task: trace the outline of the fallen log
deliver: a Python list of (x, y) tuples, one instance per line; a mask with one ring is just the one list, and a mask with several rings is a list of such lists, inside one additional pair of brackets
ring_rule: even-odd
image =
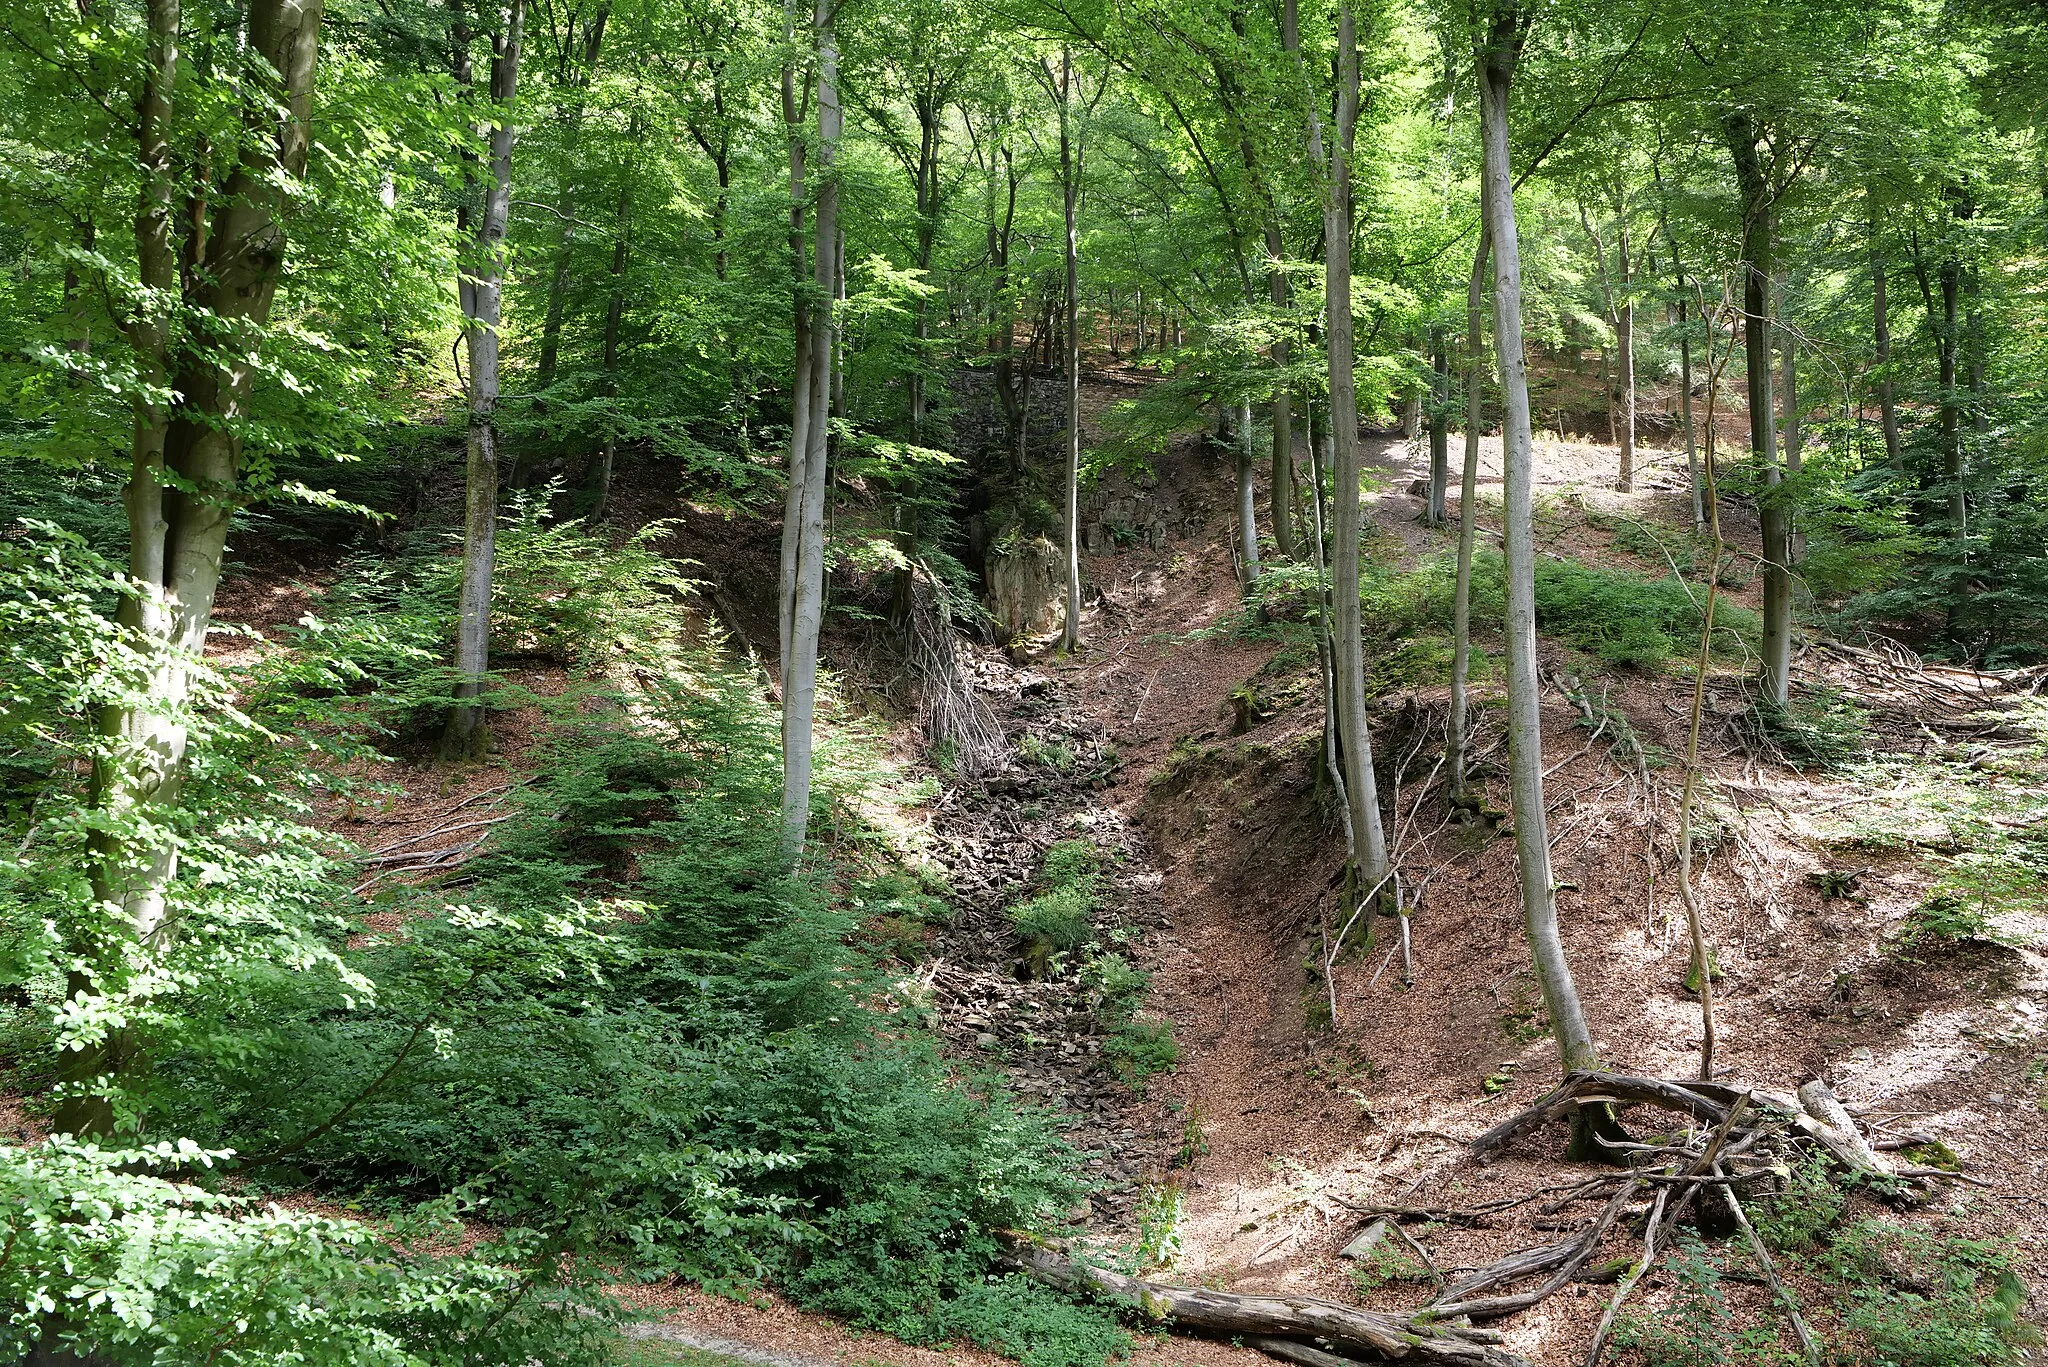
[(1139, 1279), (1080, 1263), (1054, 1249), (1021, 1241), (1005, 1256), (1005, 1263), (1032, 1279), (1067, 1292), (1091, 1291), (1129, 1306), (1149, 1322), (1218, 1335), (1250, 1339), (1290, 1340), (1317, 1347), (1328, 1355), (1321, 1358), (1295, 1356), (1290, 1360), (1322, 1364), (1343, 1360), (1328, 1350), (1337, 1349), (1379, 1360), (1445, 1364), (1449, 1367), (1532, 1367), (1526, 1360), (1500, 1347), (1498, 1334), (1436, 1321), (1434, 1314), (1380, 1314), (1312, 1297), (1276, 1294), (1240, 1294)]

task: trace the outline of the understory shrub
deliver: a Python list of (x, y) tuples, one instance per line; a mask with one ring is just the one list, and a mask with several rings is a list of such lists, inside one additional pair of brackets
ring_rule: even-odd
[[(649, 579), (624, 606), (585, 603), (583, 622), (626, 624), (605, 658), (573, 661), (587, 682), (533, 712), (525, 757), (537, 772), (499, 797), (489, 843), (444, 888), (362, 883), (364, 866), (344, 838), (301, 825), (324, 755), (389, 730), (377, 708), (439, 657), (427, 633), (396, 656), (364, 644), (354, 679), (299, 670), (272, 650), (236, 724), (199, 728), (177, 832), (185, 853), (169, 898), (182, 929), (118, 1006), (152, 1066), (121, 1083), (120, 1115), (148, 1136), (180, 1135), (234, 1171), (236, 1200), (287, 1192), (368, 1212), (376, 1225), (286, 1221), (221, 1196), (217, 1172), (186, 1164), (177, 1193), (85, 1158), (51, 1179), (58, 1150), (0, 1150), (4, 1183), (110, 1190), (109, 1202), (168, 1229), (161, 1267), (118, 1254), (122, 1232), (52, 1226), (51, 1239), (98, 1239), (89, 1255), (190, 1307), (165, 1322), (232, 1324), (231, 1297), (247, 1297), (271, 1338), (239, 1361), (453, 1363), (477, 1325), (495, 1324), (491, 1362), (581, 1362), (543, 1337), (547, 1307), (573, 1305), (584, 1269), (608, 1279), (689, 1277), (715, 1289), (774, 1283), (800, 1302), (931, 1342), (962, 1334), (1001, 1345), (987, 1281), (1000, 1230), (1053, 1228), (1081, 1196), (1074, 1157), (1045, 1116), (1014, 1104), (998, 1082), (951, 1065), (855, 933), (874, 905), (923, 917), (943, 912), (848, 801), (890, 803), (872, 750), (842, 725), (820, 750), (818, 856), (801, 873), (780, 873), (778, 719), (754, 677), (686, 634), (672, 586)], [(57, 688), (17, 690), (0, 722), (8, 779), (0, 886), (1, 1063), (9, 1090), (39, 1095), (61, 1033), (97, 1027), (66, 1003), (65, 937), (97, 924), (83, 868), (95, 713), (108, 692), (126, 687), (113, 572), (75, 541), (0, 543), (30, 593), (0, 594), (7, 659)], [(1123, 1341), (1106, 1312), (1045, 1294), (1032, 1310), (1042, 1363), (1098, 1361)], [(479, 1264), (408, 1261), (379, 1230), (421, 1207), (461, 1213), (490, 1240)], [(1048, 858), (1048, 877), (1093, 894), (1100, 855), (1082, 841)], [(124, 1343), (112, 1300), (85, 1309), (86, 1341)], [(569, 597), (610, 593), (601, 560), (568, 583)], [(206, 1268), (247, 1269), (247, 1286), (199, 1287)], [(115, 662), (100, 677), (56, 665), (85, 651)], [(137, 1348), (120, 1362), (203, 1360)], [(0, 1277), (44, 1265), (0, 1260)]]
[(1018, 934), (1041, 956), (1047, 952), (1067, 952), (1082, 947), (1093, 935), (1093, 917), (1101, 905), (1100, 876), (1101, 853), (1086, 839), (1059, 841), (1048, 850), (1041, 870), (1038, 894), (1010, 908), (1009, 917)]
[(609, 1318), (602, 1300), (573, 1285), (531, 1296), (519, 1269), (521, 1234), (463, 1257), (421, 1250), (452, 1231), (418, 1216), (394, 1230), (222, 1194), (174, 1176), (204, 1170), (225, 1156), (186, 1142), (115, 1151), (59, 1139), (27, 1149), (0, 1145), (0, 1206), (7, 1211), (6, 1257), (0, 1259), (0, 1356), (22, 1361), (37, 1344), (123, 1367), (195, 1367), (228, 1361), (258, 1367), (466, 1367), (543, 1361), (568, 1367), (605, 1363)]

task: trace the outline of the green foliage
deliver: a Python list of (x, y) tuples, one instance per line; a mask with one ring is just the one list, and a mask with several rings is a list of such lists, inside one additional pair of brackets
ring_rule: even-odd
[(1742, 722), (1753, 738), (1794, 767), (1840, 771), (1867, 755), (1869, 712), (1835, 690), (1823, 687), (1802, 690), (1783, 705), (1761, 695), (1753, 701)]
[(1121, 1024), (1134, 1014), (1149, 985), (1150, 974), (1134, 967), (1121, 952), (1107, 951), (1087, 954), (1079, 975), (1095, 994), (1097, 1017), (1114, 1024)]
[(964, 1288), (926, 1328), (905, 1337), (928, 1343), (958, 1338), (1015, 1359), (1026, 1367), (1094, 1367), (1126, 1357), (1133, 1342), (1108, 1309), (1082, 1305), (1020, 1275), (986, 1278)]
[(1045, 856), (1038, 885), (1041, 890), (1033, 897), (1009, 908), (1010, 921), (1020, 936), (1040, 951), (1069, 952), (1088, 942), (1094, 933), (1094, 916), (1101, 906), (1100, 874), (1101, 854), (1092, 842), (1080, 838), (1054, 843)]
[(1993, 1367), (2021, 1360), (2022, 1349), (2040, 1338), (2022, 1317), (2028, 1299), (2010, 1247), (1988, 1241), (1950, 1237), (1875, 1218), (1856, 1223), (1826, 1252), (1821, 1265), (1844, 1291), (1843, 1327), (1863, 1345), (1865, 1360), (1883, 1367)]
[(1723, 1290), (1723, 1270), (1717, 1258), (1690, 1232), (1682, 1233), (1666, 1265), (1675, 1286), (1668, 1306), (1654, 1315), (1636, 1311), (1617, 1318), (1614, 1336), (1616, 1346), (1632, 1352), (1641, 1367), (1718, 1367), (1732, 1360), (1733, 1318)]
[[(1539, 627), (1611, 663), (1652, 670), (1696, 648), (1703, 610), (1703, 590), (1692, 589), (1676, 578), (1653, 579), (1625, 570), (1546, 558), (1537, 564), (1535, 592)], [(1716, 607), (1716, 635), (1752, 640), (1761, 627), (1754, 613), (1723, 600)]]
[(454, 1367), (458, 1364), (603, 1364), (607, 1329), (601, 1301), (575, 1286), (552, 1286), (539, 1294), (517, 1267), (532, 1251), (519, 1231), (461, 1258), (420, 1251), (451, 1232), (424, 1214), (390, 1230), (213, 1192), (186, 1177), (223, 1159), (185, 1140), (122, 1152), (59, 1140), (28, 1148), (0, 1145), (0, 1205), (8, 1210), (7, 1256), (0, 1263), (0, 1351), (24, 1356), (38, 1342), (125, 1367), (201, 1367), (226, 1360), (258, 1367)]
[(1072, 748), (1061, 742), (1049, 742), (1038, 736), (1028, 733), (1018, 741), (1018, 753), (1027, 762), (1044, 766), (1060, 772), (1071, 771), (1076, 761), (1076, 756)]
[(1127, 1022), (1104, 1044), (1104, 1057), (1128, 1085), (1140, 1091), (1150, 1076), (1172, 1069), (1178, 1061), (1180, 1051), (1169, 1022), (1133, 1018)]
[(1769, 1247), (1782, 1254), (1803, 1254), (1823, 1246), (1847, 1211), (1848, 1193), (1835, 1183), (1824, 1160), (1811, 1157), (1791, 1172), (1781, 1192), (1750, 1204), (1749, 1212), (1753, 1225)]
[(1140, 1273), (1158, 1269), (1173, 1269), (1177, 1264), (1183, 1250), (1183, 1227), (1185, 1220), (1184, 1195), (1179, 1182), (1175, 1180), (1144, 1186), (1133, 1211), (1138, 1233), (1132, 1249), (1132, 1261)]
[(1429, 1278), (1428, 1270), (1414, 1257), (1405, 1242), (1390, 1234), (1373, 1245), (1366, 1256), (1354, 1262), (1350, 1270), (1350, 1278), (1354, 1288), (1361, 1296), (1368, 1296), (1391, 1284), (1422, 1282)]
[[(379, 1210), (453, 1200), (503, 1230), (507, 1279), (605, 1263), (613, 1276), (689, 1276), (717, 1286), (772, 1279), (800, 1301), (915, 1336), (952, 1336), (955, 1299), (978, 1296), (999, 1246), (992, 1231), (1047, 1225), (1077, 1199), (1069, 1149), (986, 1079), (959, 1076), (897, 1009), (887, 977), (850, 935), (862, 916), (941, 920), (945, 906), (854, 820), (842, 819), (837, 868), (818, 878), (774, 876), (780, 777), (777, 718), (751, 674), (686, 641), (680, 604), (666, 580), (606, 574), (607, 551), (591, 542), (550, 537), (543, 560), (589, 556), (577, 579), (541, 575), (553, 607), (529, 610), (536, 640), (574, 611), (576, 639), (627, 622), (582, 669), (624, 683), (626, 692), (586, 688), (540, 710), (530, 754), (536, 766), (451, 906), (429, 889), (389, 888), (375, 895), (381, 933), (366, 927), (340, 842), (297, 825), (290, 783), (267, 783), (257, 756), (308, 757), (248, 722), (198, 729), (180, 830), (190, 862), (172, 897), (188, 931), (155, 966), (178, 991), (61, 1009), (60, 945), (42, 928), (79, 926), (91, 912), (79, 878), (83, 790), (59, 754), (91, 752), (96, 701), (132, 683), (121, 631), (104, 616), (119, 579), (72, 538), (0, 541), (8, 562), (5, 645), (30, 684), (8, 698), (5, 741), (38, 787), (9, 789), (8, 975), (32, 994), (14, 1056), (39, 1057), (60, 1030), (79, 1034), (116, 1009), (150, 1037), (154, 1065), (123, 1103), (157, 1129), (236, 1154), (251, 1187), (311, 1188)], [(388, 677), (398, 692), (420, 660), (363, 624), (354, 688), (276, 664), (252, 693), (256, 714), (354, 726)], [(858, 790), (875, 802), (873, 758), (843, 733), (826, 747), (818, 799), (829, 807)], [(483, 1293), (448, 1291), (444, 1320), (423, 1319), (403, 1281), (365, 1283), (364, 1298), (388, 1292), (394, 1315), (448, 1328), (425, 1361), (458, 1343)], [(1100, 856), (1076, 841), (1047, 862), (1064, 887), (1093, 889)], [(506, 1320), (505, 1361), (573, 1361), (538, 1344)], [(1072, 1311), (1071, 1344), (1117, 1342), (1097, 1311)], [(336, 1314), (356, 1303), (336, 1268)]]
[(1909, 912), (1898, 934), (1901, 943), (1912, 947), (1939, 941), (1954, 942), (1984, 938), (1989, 930), (1989, 923), (1981, 908), (1951, 893), (1937, 893), (1927, 898)]

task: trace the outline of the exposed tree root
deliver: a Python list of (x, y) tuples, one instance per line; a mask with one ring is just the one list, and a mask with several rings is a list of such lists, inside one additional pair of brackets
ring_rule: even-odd
[(1065, 1291), (1093, 1291), (1130, 1305), (1146, 1320), (1206, 1334), (1240, 1337), (1273, 1355), (1314, 1367), (1330, 1367), (1354, 1360), (1348, 1353), (1375, 1360), (1449, 1364), (1455, 1367), (1530, 1367), (1526, 1360), (1498, 1346), (1498, 1335), (1440, 1321), (1440, 1312), (1393, 1315), (1371, 1312), (1312, 1297), (1232, 1293), (1139, 1279), (1082, 1264), (1050, 1248), (1020, 1242), (1008, 1256), (1008, 1263), (1029, 1277)]

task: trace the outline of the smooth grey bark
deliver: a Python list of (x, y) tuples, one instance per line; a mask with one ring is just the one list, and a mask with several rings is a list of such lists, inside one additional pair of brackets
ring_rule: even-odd
[[(608, 298), (602, 337), (602, 365), (606, 395), (615, 405), (619, 394), (618, 371), (619, 340), (624, 311), (624, 286), (629, 255), (631, 203), (631, 176), (623, 177), (618, 197), (612, 254), (608, 276)], [(608, 415), (605, 438), (600, 456), (596, 496), (590, 516), (595, 522), (606, 517), (616, 460), (618, 414), (614, 411)], [(629, 138), (642, 131), (637, 113), (629, 126)]]
[[(1355, 17), (1348, 1), (1340, 6), (1338, 25), (1338, 91), (1324, 207), (1332, 503), (1332, 712), (1335, 718), (1341, 770), (1355, 843), (1353, 857), (1357, 888), (1378, 890), (1390, 869), (1366, 717), (1365, 671), (1360, 594), (1361, 489), (1351, 293), (1352, 154), (1359, 103), (1359, 62)], [(1322, 160), (1320, 118), (1311, 121), (1311, 154)]]
[(1775, 251), (1773, 227), (1776, 194), (1760, 158), (1764, 132), (1747, 112), (1739, 111), (1725, 117), (1724, 131), (1736, 172), (1743, 210), (1740, 271), (1743, 279), (1746, 380), (1752, 456), (1767, 486), (1758, 501), (1761, 528), (1763, 620), (1761, 681), (1765, 698), (1781, 706), (1788, 702), (1792, 632), (1789, 516), (1779, 492), (1782, 481), (1776, 438), (1771, 327), (1771, 285)]
[[(830, 424), (835, 374), (836, 302), (840, 274), (839, 189), (835, 168), (844, 121), (838, 93), (838, 64), (832, 0), (817, 0), (812, 19), (816, 67), (818, 190), (813, 218), (811, 310), (804, 359), (809, 370), (796, 383), (807, 392), (801, 445), (793, 429), (789, 477), (791, 489), (783, 528), (783, 559), (788, 572), (782, 636), (783, 750), (782, 855), (792, 866), (804, 852), (811, 803), (819, 650), (824, 604), (824, 528)], [(802, 168), (792, 155), (792, 183)]]
[[(1692, 403), (1693, 377), (1693, 362), (1690, 334), (1685, 330), (1688, 317), (1688, 304), (1682, 293), (1678, 305), (1678, 321), (1680, 326), (1681, 422), (1685, 429), (1686, 454), (1693, 524), (1696, 533), (1704, 528), (1707, 520), (1707, 510), (1703, 499), (1702, 480), (1698, 441)], [(1681, 291), (1686, 287), (1685, 278), (1681, 275), (1678, 286)]]
[(1256, 515), (1256, 460), (1251, 406), (1249, 400), (1242, 400), (1237, 409), (1237, 429), (1233, 443), (1238, 528), (1244, 583), (1248, 586), (1257, 579), (1261, 571)]
[(1484, 277), (1489, 259), (1490, 237), (1483, 222), (1468, 287), (1465, 356), (1466, 419), (1461, 482), (1460, 522), (1454, 602), (1454, 649), (1446, 749), (1451, 804), (1465, 808), (1473, 805), (1467, 790), (1469, 759), (1469, 702), (1471, 581), (1477, 522), (1476, 487), (1480, 457), (1485, 354), (1483, 332)]
[(1936, 326), (1939, 397), (1939, 427), (1947, 492), (1948, 535), (1959, 543), (1967, 534), (1967, 499), (1965, 489), (1965, 453), (1962, 439), (1958, 378), (1960, 264), (1950, 251), (1939, 268), (1940, 309)]
[(1071, 47), (1062, 46), (1058, 92), (1060, 165), (1065, 234), (1065, 354), (1067, 389), (1066, 461), (1063, 479), (1064, 517), (1065, 616), (1060, 649), (1070, 653), (1080, 646), (1081, 582), (1079, 547), (1078, 477), (1081, 449), (1078, 221), (1079, 178), (1081, 173), (1081, 150), (1073, 123), (1073, 68)]
[[(286, 188), (307, 166), (322, 7), (318, 0), (252, 0), (236, 40), (252, 58), (233, 159), (220, 169), (219, 194), (174, 209), (178, 177), (169, 132), (182, 76), (179, 0), (147, 0), (135, 129), (140, 185), (134, 222), (137, 274), (147, 296), (125, 325), (142, 381), (133, 407), (129, 477), (123, 495), (129, 534), (128, 572), (136, 589), (116, 612), (149, 658), (146, 697), (106, 706), (96, 720), (101, 744), (89, 798), (96, 817), (85, 866), (94, 899), (114, 933), (68, 947), (94, 971), (71, 974), (66, 994), (81, 1001), (120, 990), (168, 945), (176, 929), (168, 901), (179, 863), (176, 845), (161, 835), (181, 799), (189, 737), (180, 715), (191, 694), (191, 664), (203, 653), (232, 515), (242, 502), (240, 425), (253, 389), (255, 358), (240, 354), (222, 364), (205, 352), (174, 347), (176, 310), (204, 311), (228, 327), (267, 323), (286, 253)], [(146, 1065), (146, 1041), (117, 1027), (106, 1039), (64, 1052), (54, 1130), (81, 1136), (105, 1136), (115, 1127), (111, 1095), (121, 1076)], [(180, 271), (181, 249), (195, 269)]]
[(1430, 527), (1441, 527), (1447, 519), (1450, 376), (1445, 330), (1439, 325), (1430, 331), (1432, 378), (1428, 423), (1429, 445), (1429, 470), (1424, 520)]
[[(1298, 553), (1293, 513), (1295, 494), (1292, 413), (1292, 395), (1284, 379), (1277, 384), (1271, 402), (1271, 448), (1270, 511), (1276, 554), (1285, 559), (1294, 559)], [(1269, 219), (1265, 229), (1265, 245), (1269, 264), (1267, 274), (1269, 300), (1277, 314), (1287, 308), (1289, 302), (1286, 276), (1282, 267), (1284, 242), (1279, 222)], [(1275, 369), (1284, 375), (1290, 360), (1290, 343), (1284, 336), (1275, 341), (1269, 352)]]
[[(455, 701), (441, 745), (444, 757), (474, 757), (489, 743), (480, 698), (488, 665), (498, 490), (497, 408), (500, 395), (500, 324), (506, 256), (504, 242), (510, 206), (514, 134), (513, 113), (525, 14), (524, 0), (506, 0), (493, 33), (487, 111), (490, 122), (484, 204), (466, 248), (467, 265), (458, 287), (469, 367), (464, 542), (455, 655)], [(466, 50), (457, 59), (466, 66)]]
[(1509, 149), (1509, 95), (1525, 27), (1515, 9), (1498, 9), (1478, 61), (1484, 155), (1484, 212), (1493, 248), (1495, 348), (1503, 398), (1503, 462), (1510, 778), (1515, 836), (1532, 961), (1543, 992), (1565, 1072), (1598, 1067), (1596, 1054), (1559, 931), (1547, 833), (1534, 598), (1533, 447), (1523, 338), (1521, 276)]
[(1619, 458), (1617, 490), (1624, 493), (1632, 491), (1637, 452), (1637, 426), (1638, 390), (1634, 351), (1634, 329), (1633, 272), (1625, 193), (1617, 198), (1618, 213), (1616, 263), (1619, 288), (1615, 304), (1616, 354), (1620, 369)]
[[(608, 0), (581, 27), (580, 44), (561, 54), (563, 59), (555, 81), (566, 98), (557, 116), (561, 125), (565, 168), (557, 199), (558, 236), (551, 269), (536, 370), (535, 388), (543, 391), (551, 386), (556, 375), (575, 241), (576, 188), (574, 170), (579, 150), (588, 89), (595, 74), (609, 15)], [(572, 38), (577, 27), (571, 15)]]
[(1888, 265), (1877, 222), (1877, 207), (1873, 196), (1870, 203), (1868, 224), (1869, 256), (1872, 281), (1874, 368), (1876, 372), (1881, 431), (1888, 463), (1894, 470), (1903, 469), (1902, 447), (1895, 386), (1891, 371), (1892, 349), (1888, 293)]

